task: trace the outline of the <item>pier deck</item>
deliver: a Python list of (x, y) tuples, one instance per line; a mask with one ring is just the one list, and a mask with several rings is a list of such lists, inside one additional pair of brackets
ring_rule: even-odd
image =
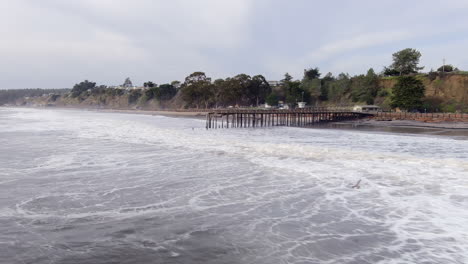
[(206, 113), (206, 129), (231, 128), (246, 128), (267, 127), (280, 126), (303, 127), (313, 126), (321, 123), (351, 120), (372, 116), (372, 113), (368, 113), (338, 110), (316, 109), (312, 108), (310, 109), (278, 110), (260, 110), (238, 109), (217, 110)]

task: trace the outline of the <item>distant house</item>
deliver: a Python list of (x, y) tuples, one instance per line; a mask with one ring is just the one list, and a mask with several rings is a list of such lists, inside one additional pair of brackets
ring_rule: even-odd
[(279, 81), (267, 81), (271, 88), (272, 87), (277, 87), (281, 85), (281, 82)]
[(306, 102), (298, 102), (297, 105), (298, 103), (298, 108), (305, 108), (306, 104)]
[(375, 111), (379, 111), (382, 109), (378, 106), (374, 105), (357, 105), (353, 107), (353, 111), (360, 112), (368, 112)]
[(129, 89), (138, 90), (146, 90), (147, 88), (143, 86), (134, 86), (131, 88)]
[(177, 89), (181, 88), (181, 84), (182, 85), (179, 81), (175, 81), (171, 83), (176, 89)]

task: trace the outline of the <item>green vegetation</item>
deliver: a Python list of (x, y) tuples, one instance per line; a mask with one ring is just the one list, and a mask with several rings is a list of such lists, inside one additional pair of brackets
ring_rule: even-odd
[(276, 106), (278, 103), (278, 97), (274, 94), (273, 93), (269, 95), (266, 99), (266, 103), (271, 106)]
[(341, 101), (344, 94), (348, 93), (351, 88), (351, 84), (352, 82), (351, 77), (348, 75), (350, 74), (340, 73), (334, 80), (329, 82), (325, 83), (325, 86), (327, 90), (327, 94), (328, 100), (332, 102), (337, 103)]
[(414, 49), (408, 48), (399, 51), (393, 54), (393, 63), (389, 67), (384, 69), (384, 74), (388, 76), (403, 75), (411, 74), (416, 73), (424, 68), (418, 66), (421, 55), (421, 53)]
[(122, 87), (129, 88), (133, 87), (133, 84), (129, 77), (127, 77), (122, 85)]
[(211, 82), (211, 78), (207, 77), (204, 72), (195, 72), (185, 78), (185, 82), (182, 85), (181, 91), (183, 100), (190, 106), (198, 108), (201, 106), (208, 108), (210, 101), (213, 97), (214, 87)]
[(418, 110), (422, 109), (423, 104), (422, 99), (424, 95), (425, 88), (422, 82), (416, 78), (412, 76), (403, 76), (399, 78), (397, 84), (393, 88), (393, 93), (391, 106), (406, 110)]
[(449, 112), (447, 113), (454, 112), (468, 112), (468, 105), (458, 102), (451, 100), (446, 101), (439, 97), (427, 97), (423, 99), (423, 108), (428, 112)]
[[(86, 80), (75, 85), (69, 94), (65, 96), (57, 95), (48, 95), (46, 103), (69, 104), (84, 103), (90, 105), (94, 104), (124, 107), (128, 106), (154, 108), (213, 108), (234, 106), (239, 107), (257, 107), (265, 103), (274, 106), (278, 105), (280, 101), (292, 107), (296, 106), (298, 102), (304, 101), (310, 106), (324, 104), (331, 104), (348, 105), (353, 103), (360, 104), (377, 104), (386, 109), (397, 107), (407, 110), (454, 111), (466, 111), (466, 106), (460, 104), (460, 100), (449, 102), (445, 97), (445, 102), (440, 98), (424, 98), (424, 85), (429, 85), (432, 90), (442, 90), (450, 82), (457, 87), (468, 85), (467, 81), (461, 83), (455, 79), (449, 79), (450, 76), (468, 74), (450, 65), (445, 65), (427, 73), (417, 73), (424, 68), (419, 66), (421, 53), (414, 49), (403, 49), (393, 54), (393, 63), (378, 74), (371, 68), (364, 74), (352, 76), (346, 73), (341, 73), (336, 76), (329, 72), (323, 76), (318, 67), (312, 67), (304, 70), (302, 78), (296, 79), (287, 72), (280, 82), (273, 82), (272, 88), (264, 76), (260, 75), (251, 76), (246, 74), (240, 74), (223, 79), (213, 80), (203, 72), (195, 72), (186, 77), (183, 83), (177, 81), (159, 85), (151, 81), (144, 82), (143, 87), (134, 87), (129, 77), (118, 87), (97, 86), (95, 82)], [(0, 92), (0, 103), (13, 102), (18, 98), (42, 95), (45, 91), (5, 92)]]
[(444, 65), (440, 66), (437, 70), (439, 72), (449, 72), (458, 71), (458, 69), (452, 65)]
[(398, 78), (398, 76), (380, 76), (380, 79), (385, 80), (397, 80)]
[(132, 90), (128, 95), (128, 104), (135, 104), (140, 98), (143, 94), (140, 90)]
[(152, 86), (146, 86), (148, 87), (152, 87), (143, 92), (146, 97), (146, 101), (154, 98), (161, 101), (164, 100), (169, 100), (173, 98), (176, 94), (177, 90), (173, 85), (169, 84), (163, 84), (157, 87), (154, 83)]
[(246, 74), (240, 74), (230, 78), (216, 80), (212, 83), (210, 78), (206, 76), (204, 72), (194, 72), (186, 78), (180, 89), (182, 98), (186, 104), (186, 107), (193, 107), (197, 108), (204, 107), (227, 107), (232, 105), (245, 106), (257, 106), (265, 102), (266, 97), (271, 93), (271, 89), (264, 76), (258, 75), (252, 77)]
[(37, 97), (39, 96), (52, 94), (53, 99), (55, 100), (61, 95), (70, 92), (70, 89), (9, 89), (7, 90), (0, 90), (0, 105), (8, 104), (9, 103), (13, 103), (18, 100), (23, 99), (26, 97)]
[(80, 83), (76, 84), (75, 84), (71, 92), (71, 96), (73, 97), (77, 97), (79, 96), (83, 93), (87, 91), (90, 91), (96, 87), (96, 83), (94, 82), (90, 82), (87, 80), (84, 81)]
[(351, 93), (353, 102), (365, 102), (368, 104), (374, 104), (374, 99), (377, 95), (379, 87), (378, 86), (378, 77), (372, 68), (368, 70), (367, 75), (362, 75), (355, 77), (352, 83), (352, 91)]
[(380, 90), (377, 95), (377, 96), (382, 97), (387, 97), (390, 93), (386, 90)]

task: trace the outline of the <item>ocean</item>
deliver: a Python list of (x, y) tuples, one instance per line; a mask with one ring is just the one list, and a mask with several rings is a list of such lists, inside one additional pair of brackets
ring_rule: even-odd
[[(308, 263), (389, 263), (468, 263), (468, 140), (463, 137), (334, 129), (310, 129), (286, 127), (248, 129), (226, 129), (206, 130), (204, 120), (158, 116), (71, 110), (46, 109), (0, 108), (0, 264), (84, 263), (89, 264), (126, 263), (261, 263), (303, 264)], [(359, 188), (352, 188), (360, 179)]]

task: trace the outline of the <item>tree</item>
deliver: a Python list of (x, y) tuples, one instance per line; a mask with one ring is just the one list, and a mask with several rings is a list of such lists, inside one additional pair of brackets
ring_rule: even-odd
[(240, 103), (242, 94), (243, 93), (241, 85), (240, 85), (238, 80), (234, 78), (226, 78), (225, 80), (221, 81), (222, 80), (217, 80), (215, 86), (216, 86), (215, 90), (217, 90), (218, 96), (217, 96), (221, 102), (224, 106), (231, 105), (237, 105)]
[(417, 73), (418, 71), (423, 69), (425, 67), (418, 67), (419, 62), (421, 55), (421, 53), (414, 49), (408, 48), (397, 52), (392, 55), (393, 57), (393, 63), (390, 67), (390, 69), (392, 69), (400, 73), (400, 75), (404, 75), (413, 73)]
[(291, 82), (293, 78), (289, 73), (285, 73), (284, 77), (285, 78), (281, 80), (282, 83), (286, 83)]
[(133, 87), (133, 85), (129, 77), (127, 77), (124, 82), (122, 86), (122, 87), (129, 88)]
[(291, 86), (290, 88), (293, 78), (289, 73), (285, 73), (284, 77), (281, 81), (280, 79), (280, 90), (278, 94), (280, 98), (279, 99), (281, 100), (288, 101), (287, 98), (290, 93)]
[(157, 97), (160, 100), (169, 100), (173, 98), (176, 95), (177, 91), (177, 90), (173, 85), (169, 84), (163, 84), (158, 87), (159, 89), (159, 93)]
[(335, 79), (332, 73), (330, 72), (325, 75), (325, 77), (321, 80), (320, 85), (320, 94), (319, 98), (323, 101), (327, 101), (329, 98), (329, 92), (331, 84), (335, 81)]
[(351, 79), (350, 89), (351, 91), (351, 98), (353, 102), (357, 102), (362, 101), (362, 99), (366, 93), (366, 88), (364, 84), (365, 75), (361, 74), (359, 75), (357, 75), (352, 78)]
[(216, 79), (213, 83), (213, 96), (214, 100), (215, 108), (218, 108), (220, 105), (224, 105), (223, 99), (222, 95), (223, 97), (224, 79), (219, 78), (221, 79)]
[(301, 88), (308, 96), (307, 95), (308, 100), (305, 100), (308, 102), (312, 104), (316, 102), (319, 98), (321, 94), (321, 80), (319, 79), (315, 79), (309, 80), (304, 78), (301, 82)]
[(73, 89), (71, 91), (71, 96), (73, 97), (77, 97), (87, 90), (91, 90), (95, 88), (96, 87), (96, 83), (94, 82), (90, 82), (87, 80), (86, 80), (82, 82), (74, 85)]
[(133, 104), (137, 102), (138, 100), (142, 95), (141, 91), (139, 90), (132, 90), (128, 95), (128, 104)]
[(399, 76), (400, 74), (400, 72), (392, 68), (386, 67), (384, 67), (384, 69), (382, 73), (385, 76)]
[(288, 84), (286, 92), (286, 103), (293, 105), (297, 103), (298, 101), (302, 101), (302, 97), (304, 94), (304, 99), (308, 101), (309, 94), (301, 88), (301, 82), (297, 81), (293, 81)]
[(379, 89), (378, 84), (378, 77), (373, 69), (374, 68), (370, 68), (367, 73), (364, 79), (365, 93), (363, 98), (366, 103), (369, 104), (374, 104), (374, 99), (377, 95)]
[(397, 82), (393, 88), (393, 95), (391, 98), (391, 107), (398, 107), (405, 110), (416, 110), (421, 109), (423, 103), (422, 99), (424, 96), (425, 87), (421, 80), (415, 78), (411, 76), (403, 76), (399, 77)]
[(368, 104), (374, 104), (374, 99), (377, 95), (378, 91), (378, 77), (372, 68), (370, 68), (366, 75), (361, 75), (357, 76), (352, 79), (351, 88), (351, 94), (353, 102), (365, 102)]
[(157, 97), (161, 94), (160, 93), (159, 87), (155, 86), (154, 86), (152, 87), (151, 87), (144, 92), (145, 95), (147, 100), (150, 100), (154, 98), (159, 98)]
[(233, 95), (236, 99), (236, 102), (241, 104), (244, 105), (252, 105), (254, 101), (251, 94), (251, 86), (252, 80), (251, 76), (250, 76), (246, 74), (239, 74), (231, 78), (231, 85), (230, 89), (232, 89)]
[(152, 88), (158, 85), (156, 85), (156, 84), (150, 81), (149, 82), (145, 82), (144, 85), (145, 88)]
[(321, 73), (320, 75), (319, 68), (318, 67), (314, 68), (304, 69), (304, 77), (303, 79), (311, 80), (320, 78)]
[(345, 93), (349, 91), (351, 86), (351, 79), (349, 75), (350, 74), (340, 73), (335, 80), (329, 84), (328, 91), (328, 99), (331, 101), (336, 102), (340, 101)]
[(265, 102), (266, 97), (271, 93), (271, 88), (269, 84), (266, 80), (264, 76), (260, 75), (255, 75), (257, 76), (253, 76), (251, 81), (250, 88), (250, 94), (255, 100), (256, 107), (257, 106), (261, 103)]
[(266, 103), (271, 106), (276, 106), (278, 103), (278, 98), (276, 94), (272, 93), (266, 97)]
[(17, 104), (17, 100), (23, 99), (26, 97), (34, 97), (52, 93), (55, 94), (51, 96), (60, 95), (64, 95), (70, 92), (72, 90), (68, 89), (12, 89), (4, 90), (0, 89), (0, 105), (7, 104)]
[(320, 75), (319, 68), (314, 68), (304, 69), (304, 75), (301, 82), (301, 89), (305, 91), (308, 95), (309, 100), (308, 101), (312, 100), (315, 101), (318, 99), (321, 94), (321, 82), (319, 79)]
[(213, 86), (211, 83), (211, 78), (207, 77), (204, 72), (194, 72), (185, 78), (185, 82), (181, 86), (182, 97), (184, 101), (188, 103), (189, 106), (194, 106), (198, 108), (202, 105), (204, 105), (206, 109), (213, 100)]
[(455, 70), (456, 68), (453, 67), (453, 65), (444, 65), (440, 67), (436, 70), (439, 72), (451, 72)]

